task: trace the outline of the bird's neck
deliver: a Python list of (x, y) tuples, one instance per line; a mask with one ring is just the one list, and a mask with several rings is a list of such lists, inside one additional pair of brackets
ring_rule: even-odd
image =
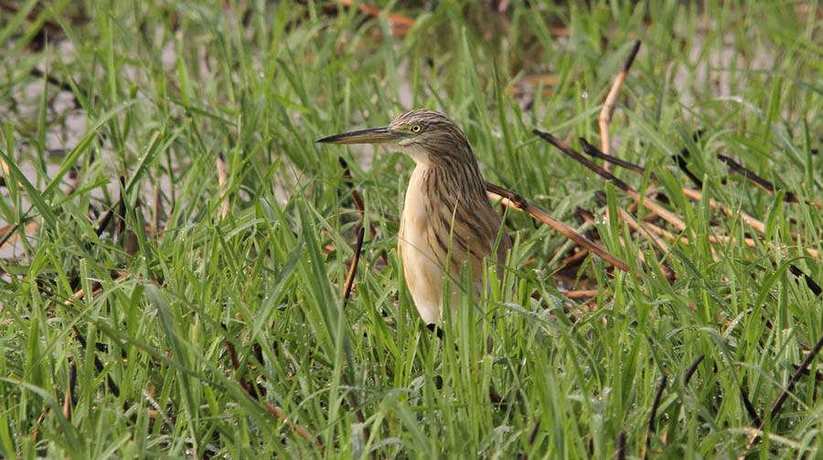
[(468, 161), (462, 159), (441, 157), (434, 161), (428, 158), (424, 161), (416, 160), (416, 166), (411, 176), (407, 193), (421, 194), (432, 200), (439, 200), (446, 194), (453, 198), (459, 198), (466, 201), (486, 200), (485, 182), (473, 157)]

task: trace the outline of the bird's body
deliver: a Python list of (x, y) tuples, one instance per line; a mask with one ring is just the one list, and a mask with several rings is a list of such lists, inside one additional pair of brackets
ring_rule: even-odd
[[(449, 166), (419, 161), (411, 175), (406, 193), (398, 238), (398, 250), (403, 267), (405, 279), (418, 311), (425, 322), (433, 323), (440, 319), (444, 280), (447, 276), (452, 278), (451, 304), (455, 304), (459, 293), (457, 281), (463, 268), (470, 270), (477, 289), (482, 284), (480, 278), (483, 272), (483, 259), (491, 253), (499, 232), (500, 218), (488, 202), (480, 173), (466, 167), (467, 171), (454, 171)], [(502, 267), (509, 240), (504, 236), (499, 246), (499, 261)], [(469, 173), (479, 179), (479, 189), (466, 185)]]
[[(500, 274), (510, 243), (508, 237), (500, 231), (501, 219), (491, 206), (485, 193), (485, 184), (472, 151), (462, 131), (442, 113), (424, 110), (416, 110), (397, 116), (388, 127), (353, 132), (321, 139), (325, 142), (352, 143), (394, 143), (413, 158), (416, 164), (407, 188), (398, 237), (398, 250), (403, 267), (405, 280), (421, 318), (430, 325), (441, 319), (443, 301), (448, 298), (453, 306), (458, 296), (461, 270), (469, 270), (476, 290), (482, 286), (483, 261), (496, 248), (495, 259)], [(443, 293), (444, 282), (449, 276), (452, 280), (450, 293)]]

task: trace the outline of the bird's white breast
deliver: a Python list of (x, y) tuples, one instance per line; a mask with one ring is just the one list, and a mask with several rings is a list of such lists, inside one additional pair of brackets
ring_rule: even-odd
[(430, 218), (427, 207), (428, 194), (425, 189), (427, 166), (419, 162), (412, 175), (406, 193), (404, 207), (402, 214), (398, 246), (407, 285), (420, 315), (426, 323), (434, 323), (440, 319), (440, 306), (442, 295), (442, 285), (443, 271), (438, 263), (427, 238), (430, 231)]

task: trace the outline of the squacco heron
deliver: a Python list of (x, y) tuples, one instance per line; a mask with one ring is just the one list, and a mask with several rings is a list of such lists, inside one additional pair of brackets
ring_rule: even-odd
[(386, 127), (358, 130), (321, 138), (317, 142), (343, 144), (388, 144), (408, 154), (417, 163), (407, 187), (398, 238), (398, 250), (403, 268), (405, 280), (419, 314), (428, 325), (433, 325), (441, 319), (443, 301), (448, 297), (454, 306), (459, 292), (455, 287), (444, 293), (444, 277), (458, 278), (464, 268), (469, 270), (476, 290), (482, 286), (483, 261), (496, 248), (497, 271), (501, 274), (507, 251), (511, 245), (509, 238), (501, 229), (501, 219), (489, 203), (486, 193), (485, 183), (470, 145), (461, 129), (442, 113), (428, 110), (414, 110), (398, 116)]

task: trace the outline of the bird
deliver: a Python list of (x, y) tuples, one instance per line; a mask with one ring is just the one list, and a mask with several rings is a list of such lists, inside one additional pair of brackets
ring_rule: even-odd
[(406, 284), (419, 315), (431, 329), (442, 319), (446, 277), (450, 278), (448, 297), (452, 306), (457, 306), (460, 292), (456, 287), (462, 270), (468, 269), (475, 291), (482, 289), (483, 260), (496, 252), (492, 262), (496, 263), (498, 276), (502, 277), (507, 255), (511, 248), (511, 240), (502, 227), (502, 220), (489, 201), (486, 193), (485, 182), (472, 149), (463, 131), (442, 112), (424, 109), (415, 109), (396, 116), (387, 126), (350, 131), (317, 139), (318, 143), (347, 144), (385, 144), (408, 155), (416, 163), (406, 190), (400, 221), (397, 247)]

